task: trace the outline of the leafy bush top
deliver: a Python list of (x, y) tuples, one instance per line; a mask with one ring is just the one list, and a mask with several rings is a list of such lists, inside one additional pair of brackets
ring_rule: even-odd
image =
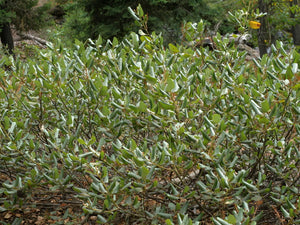
[[(48, 189), (53, 193), (60, 192), (80, 199), (84, 213), (97, 216), (99, 223), (136, 222), (143, 224), (198, 224), (202, 222), (218, 224), (253, 224), (273, 218), (295, 224), (300, 211), (299, 182), (300, 116), (299, 53), (291, 50), (287, 53), (280, 41), (272, 49), (272, 55), (246, 62), (247, 53), (238, 51), (232, 44), (218, 36), (214, 40), (217, 49), (211, 52), (204, 48), (193, 49), (188, 47), (170, 45), (165, 49), (160, 35), (142, 36), (132, 33), (120, 43), (116, 38), (103, 44), (102, 38), (84, 44), (77, 41), (73, 49), (65, 49), (62, 43), (50, 44), (48, 49), (41, 51), (38, 60), (19, 61), (5, 56), (0, 60), (0, 172), (5, 171), (7, 178), (0, 189), (1, 210), (12, 210), (23, 207), (37, 189)], [(185, 25), (186, 34), (191, 38), (203, 33), (203, 23)], [(27, 193), (23, 199), (20, 193)]]

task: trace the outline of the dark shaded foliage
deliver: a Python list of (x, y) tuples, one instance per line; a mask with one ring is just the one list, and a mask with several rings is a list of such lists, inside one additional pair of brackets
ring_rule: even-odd
[(0, 3), (0, 17), (1, 41), (3, 45), (7, 47), (9, 52), (12, 53), (14, 47), (13, 43), (13, 39), (11, 29), (11, 23), (19, 31), (27, 30), (31, 29), (36, 30), (40, 28), (47, 23), (47, 10), (49, 9), (49, 5), (44, 5), (40, 7), (36, 7), (38, 0), (2, 0)]
[[(137, 31), (139, 27), (135, 23), (128, 12), (127, 7), (136, 8), (138, 4), (141, 4), (145, 13), (149, 16), (148, 25), (148, 32), (156, 31), (157, 33), (162, 32), (166, 43), (180, 40), (181, 28), (184, 21), (200, 21), (200, 19), (204, 19), (208, 24), (216, 24), (220, 16), (220, 11), (223, 9), (215, 10), (217, 9), (211, 10), (207, 3), (203, 0), (196, 0), (192, 1), (182, 0), (174, 0), (170, 1), (162, 0), (146, 0), (138, 1), (134, 0), (124, 1), (113, 0), (115, 1), (81, 0), (77, 0), (70, 4), (66, 8), (69, 13), (69, 23), (65, 26), (74, 29), (71, 36), (84, 40), (88, 38), (96, 39), (100, 35), (106, 39), (115, 37), (123, 37), (131, 31)], [(84, 35), (80, 35), (82, 30), (86, 31)], [(82, 10), (82, 14), (77, 15), (79, 10)], [(83, 20), (78, 17), (86, 18)]]

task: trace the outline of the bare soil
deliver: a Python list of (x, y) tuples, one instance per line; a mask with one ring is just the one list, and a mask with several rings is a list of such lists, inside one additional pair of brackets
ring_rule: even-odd
[(46, 3), (50, 1), (48, 0), (39, 0), (38, 4), (37, 5), (38, 7), (41, 6)]

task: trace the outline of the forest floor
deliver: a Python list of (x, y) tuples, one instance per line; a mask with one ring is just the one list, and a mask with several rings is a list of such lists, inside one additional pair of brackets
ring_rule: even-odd
[[(50, 0), (39, 0), (37, 5), (38, 7), (43, 5), (44, 4), (49, 2)], [(51, 1), (52, 2), (54, 1), (51, 0)]]
[[(96, 224), (97, 217), (94, 215), (85, 215), (82, 210), (82, 203), (79, 199), (75, 197), (75, 193), (71, 191), (63, 193), (58, 191), (56, 192), (50, 192), (41, 187), (42, 188), (36, 188), (34, 192), (30, 191), (22, 193), (16, 193), (18, 196), (20, 201), (16, 202), (14, 208), (2, 212), (0, 207), (0, 224), (29, 225), (27, 224), (38, 225), (60, 224), (75, 225), (91, 225)], [(9, 174), (3, 173), (0, 170), (0, 185), (3, 181), (14, 179)], [(0, 198), (3, 197), (1, 193)], [(15, 201), (12, 198), (11, 201)], [(0, 205), (2, 207), (4, 205)]]

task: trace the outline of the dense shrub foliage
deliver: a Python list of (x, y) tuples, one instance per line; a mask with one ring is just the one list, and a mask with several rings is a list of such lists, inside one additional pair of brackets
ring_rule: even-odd
[[(299, 191), (300, 175), (299, 171), (300, 147), (300, 81), (299, 67), (300, 55), (294, 50), (286, 51), (280, 42), (273, 46), (271, 55), (260, 59), (246, 60), (247, 53), (239, 51), (227, 39), (215, 38), (216, 49), (212, 52), (204, 48), (194, 48), (169, 44), (168, 48), (163, 48), (163, 39), (160, 35), (142, 36), (132, 33), (120, 43), (116, 38), (105, 43), (100, 38), (94, 42), (90, 40), (85, 44), (77, 41), (73, 49), (65, 49), (63, 43), (49, 44), (49, 48), (41, 51), (37, 60), (20, 61), (4, 55), (0, 61), (0, 171), (7, 177), (0, 188), (0, 211), (27, 208), (33, 195), (41, 191), (69, 196), (80, 201), (84, 213), (97, 216), (98, 223), (158, 224), (251, 224), (261, 221), (269, 222), (276, 220), (289, 224), (299, 223), (300, 203)], [(187, 38), (201, 37), (204, 27), (201, 23), (185, 25)]]

